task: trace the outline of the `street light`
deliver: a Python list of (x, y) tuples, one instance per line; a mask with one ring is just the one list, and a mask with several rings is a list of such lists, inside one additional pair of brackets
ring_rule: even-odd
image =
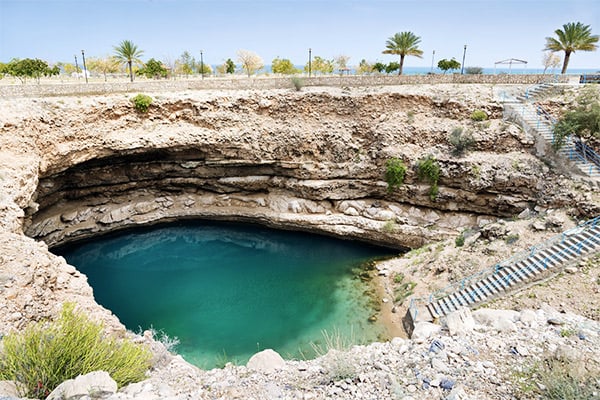
[(312, 67), (311, 62), (312, 55), (311, 52), (312, 54), (312, 50), (313, 49), (309, 48), (309, 60), (308, 65), (309, 79), (311, 76), (311, 71)]
[(77, 57), (78, 56), (74, 55), (75, 61), (76, 71), (76, 75), (79, 80), (79, 69), (78, 64)]
[(201, 60), (201, 74), (203, 80), (204, 78), (204, 72), (203, 55), (203, 50), (200, 50)]
[(431, 72), (433, 72), (434, 64), (435, 49), (434, 51), (433, 49), (432, 55), (431, 68)]
[(84, 50), (81, 50), (83, 63), (85, 79), (86, 81), (86, 85), (88, 82), (87, 69), (85, 59)]
[(461, 75), (465, 74), (464, 73), (464, 66), (466, 53), (467, 47), (466, 43), (464, 46), (463, 58), (461, 68)]

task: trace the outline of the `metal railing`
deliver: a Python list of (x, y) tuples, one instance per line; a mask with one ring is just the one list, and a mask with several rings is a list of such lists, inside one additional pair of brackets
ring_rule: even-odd
[[(477, 282), (500, 272), (504, 269), (510, 266), (526, 260), (539, 253), (550, 248), (558, 243), (564, 244), (566, 237), (577, 234), (600, 225), (600, 215), (594, 218), (550, 238), (515, 255), (484, 270), (475, 273), (443, 288), (433, 292), (427, 297), (415, 298), (411, 299), (409, 306), (409, 310), (414, 322), (418, 315), (418, 306), (432, 303), (449, 295), (464, 289), (472, 282)], [(580, 255), (584, 245), (596, 240), (600, 240), (600, 233), (597, 233), (591, 237), (581, 240), (559, 251), (547, 255), (540, 261), (542, 266), (547, 269), (552, 259), (561, 260), (557, 255), (566, 254), (567, 251), (575, 251)], [(533, 272), (532, 265), (529, 264), (508, 274), (503, 277), (508, 285), (511, 280), (519, 280), (512, 276), (520, 274), (524, 276), (525, 272)], [(475, 290), (472, 290), (470, 294), (474, 301)], [(486, 289), (492, 284), (486, 284), (482, 286)]]

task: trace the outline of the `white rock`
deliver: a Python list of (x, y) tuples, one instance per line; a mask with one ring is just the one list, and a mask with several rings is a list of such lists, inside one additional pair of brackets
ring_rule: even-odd
[(529, 326), (537, 326), (537, 315), (535, 311), (527, 309), (528, 310), (522, 310), (519, 317), (520, 321), (525, 324)]
[(8, 397), (9, 398), (13, 397), (14, 398), (20, 398), (18, 388), (16, 383), (12, 381), (0, 381), (0, 398)]
[(472, 314), (469, 308), (462, 307), (457, 310), (451, 313), (446, 316), (446, 325), (449, 331), (450, 335), (454, 336), (456, 335), (460, 336), (464, 336), (473, 331), (475, 324)]
[(499, 310), (483, 308), (475, 311), (471, 314), (476, 322), (482, 325), (487, 326), (501, 332), (510, 331), (516, 331), (516, 326), (513, 321), (518, 321), (519, 317), (519, 312), (510, 310)]
[(441, 331), (441, 326), (439, 325), (428, 322), (420, 322), (416, 323), (412, 334), (410, 338), (414, 340), (418, 343), (422, 343), (429, 338), (434, 335)]
[(48, 400), (76, 400), (92, 394), (99, 397), (106, 396), (113, 394), (117, 391), (117, 384), (106, 371), (96, 371), (87, 374), (78, 376), (77, 378), (68, 380), (62, 383), (51, 392), (47, 399)]
[(285, 366), (285, 361), (278, 353), (271, 349), (267, 349), (253, 355), (250, 359), (247, 364), (247, 368), (252, 370), (264, 372), (272, 372), (276, 370)]

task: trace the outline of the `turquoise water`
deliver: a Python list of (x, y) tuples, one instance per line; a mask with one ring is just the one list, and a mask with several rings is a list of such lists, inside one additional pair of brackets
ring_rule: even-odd
[(385, 334), (383, 326), (368, 322), (368, 318), (375, 313), (365, 293), (371, 286), (357, 277), (364, 263), (391, 251), (316, 235), (274, 230), (256, 226), (192, 222), (183, 224), (146, 228), (108, 236), (57, 251), (87, 276), (97, 301), (115, 313), (128, 329), (135, 331), (152, 327), (180, 340), (176, 351), (189, 361), (203, 368), (211, 368), (228, 362), (245, 363), (253, 353), (271, 347), (287, 358), (312, 357), (311, 342), (320, 343), (323, 337), (322, 331), (336, 332), (357, 342), (370, 342)]

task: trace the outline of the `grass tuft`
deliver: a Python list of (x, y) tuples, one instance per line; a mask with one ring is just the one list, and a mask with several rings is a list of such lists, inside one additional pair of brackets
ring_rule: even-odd
[(30, 325), (21, 333), (11, 333), (2, 339), (2, 351), (0, 355), (0, 380), (12, 380), (17, 382), (22, 389), (24, 397), (45, 398), (62, 382), (95, 371), (107, 371), (120, 387), (143, 380), (146, 372), (149, 368), (152, 355), (148, 349), (142, 345), (136, 344), (129, 340), (120, 340), (108, 337), (103, 334), (103, 326), (88, 319), (84, 314), (74, 311), (74, 304), (68, 303), (64, 305), (60, 317), (53, 322), (38, 322)]

